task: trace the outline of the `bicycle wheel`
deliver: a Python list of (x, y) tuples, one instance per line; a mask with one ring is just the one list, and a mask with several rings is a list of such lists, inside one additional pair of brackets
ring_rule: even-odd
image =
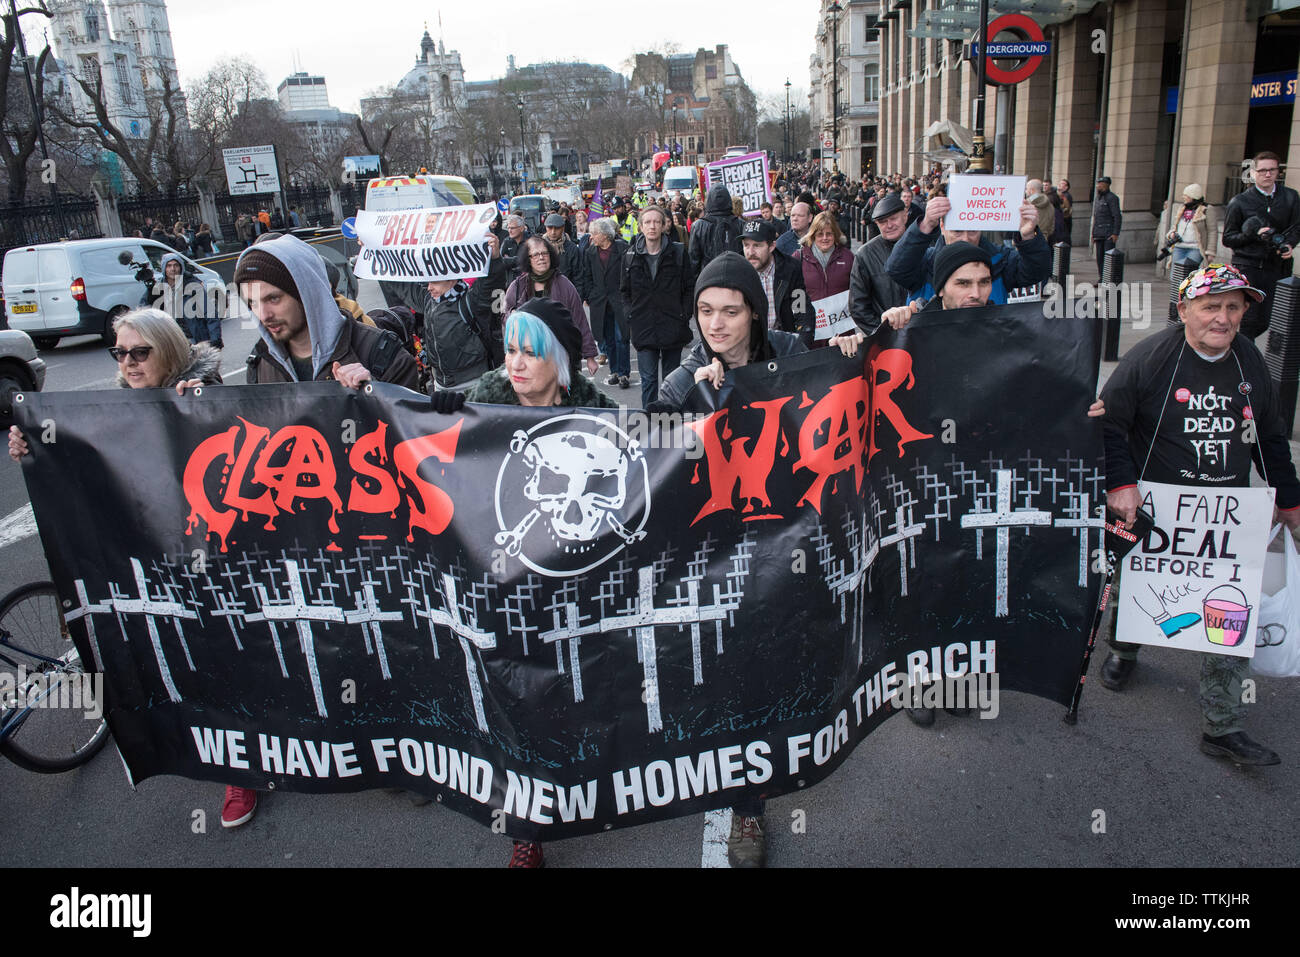
[(92, 686), (63, 619), (56, 590), (50, 582), (36, 582), (19, 587), (0, 600), (0, 677), (5, 697), (0, 703), (0, 752), (25, 769), (49, 774), (69, 770), (90, 760), (107, 742), (108, 728), (93, 694)]

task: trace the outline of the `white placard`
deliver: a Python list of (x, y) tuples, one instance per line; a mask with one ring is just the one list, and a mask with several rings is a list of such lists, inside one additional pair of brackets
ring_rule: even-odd
[(356, 217), (356, 231), (361, 249), (354, 267), (355, 277), (385, 281), (426, 281), (486, 276), (489, 270), (491, 248), (487, 240), (491, 223), (497, 215), (495, 204), (488, 204), (396, 211), (359, 210)]
[(951, 207), (944, 220), (945, 227), (950, 230), (972, 230), (1017, 231), (1020, 226), (1020, 207), (1023, 203), (1027, 178), (1020, 176), (953, 175), (948, 182), (948, 197)]
[(228, 186), (228, 192), (232, 195), (241, 195), (279, 192), (280, 186), (274, 145), (222, 150)]
[(857, 327), (849, 311), (849, 290), (839, 294), (814, 301), (812, 305), (815, 311), (816, 323), (815, 340), (825, 340), (844, 332), (854, 331)]
[(1116, 636), (1120, 641), (1253, 658), (1264, 562), (1273, 509), (1273, 488), (1225, 488), (1180, 486), (1143, 482), (1139, 486), (1143, 507), (1156, 518), (1152, 532), (1122, 560)]

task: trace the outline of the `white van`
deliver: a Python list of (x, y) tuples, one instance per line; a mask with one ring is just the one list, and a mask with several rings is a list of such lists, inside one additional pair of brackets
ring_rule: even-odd
[[(219, 274), (162, 244), (151, 240), (119, 237), (34, 245), (9, 249), (4, 258), (1, 280), (9, 327), (27, 332), (39, 349), (53, 349), (62, 337), (95, 334), (110, 344), (113, 340), (112, 322), (121, 314), (150, 302), (151, 288), (139, 277), (141, 266), (148, 265), (156, 282), (163, 278), (162, 259), (168, 253), (180, 256), (185, 275), (200, 278), (209, 301), (214, 302), (218, 315), (225, 319), (226, 286)], [(134, 266), (121, 263), (122, 253), (129, 253)]]
[(411, 209), (426, 209), (459, 205), (475, 205), (479, 202), (473, 186), (464, 177), (421, 173), (410, 176), (376, 178), (369, 181), (367, 188), (364, 208), (368, 211), (399, 211)]
[(670, 197), (676, 192), (680, 192), (683, 197), (688, 200), (699, 198), (700, 189), (699, 170), (694, 166), (673, 166), (666, 169), (663, 179), (662, 193)]

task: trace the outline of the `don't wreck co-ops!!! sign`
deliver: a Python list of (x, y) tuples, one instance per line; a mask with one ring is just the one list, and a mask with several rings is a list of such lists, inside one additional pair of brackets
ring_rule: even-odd
[(1153, 515), (1156, 524), (1141, 543), (1123, 559), (1116, 635), (1121, 641), (1248, 657), (1254, 655), (1259, 599), (1274, 496), (1273, 488), (1205, 488), (1145, 482), (1139, 484), (1143, 507)]
[(950, 230), (979, 230), (1012, 231), (1019, 228), (1020, 218), (1019, 210), (1024, 200), (1026, 177), (1015, 176), (954, 175), (950, 179), (947, 192), (951, 207), (944, 220), (945, 227)]
[(356, 260), (355, 275), (362, 279), (421, 282), (486, 276), (489, 268), (491, 249), (488, 239), (490, 225), (497, 214), (494, 204), (395, 211), (357, 211), (355, 228), (361, 251)]

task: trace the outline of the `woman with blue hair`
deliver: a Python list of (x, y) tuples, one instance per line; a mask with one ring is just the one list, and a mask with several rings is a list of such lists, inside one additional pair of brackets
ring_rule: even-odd
[(512, 405), (602, 408), (618, 408), (617, 404), (596, 389), (578, 370), (583, 338), (565, 305), (550, 299), (535, 298), (527, 301), (507, 317), (504, 326), (505, 360), (502, 366), (484, 373), (466, 392), (440, 391), (431, 396), (434, 408), (440, 412), (455, 412), (467, 401)]
[[(617, 404), (596, 389), (592, 383), (578, 372), (582, 338), (566, 306), (551, 299), (533, 298), (507, 316), (504, 326), (505, 360), (502, 366), (485, 373), (464, 393), (456, 391), (437, 391), (431, 397), (432, 406), (437, 412), (450, 413), (459, 410), (466, 401), (527, 406), (553, 407), (618, 408)], [(538, 842), (514, 841), (509, 867), (538, 868), (543, 866), (542, 846)]]

